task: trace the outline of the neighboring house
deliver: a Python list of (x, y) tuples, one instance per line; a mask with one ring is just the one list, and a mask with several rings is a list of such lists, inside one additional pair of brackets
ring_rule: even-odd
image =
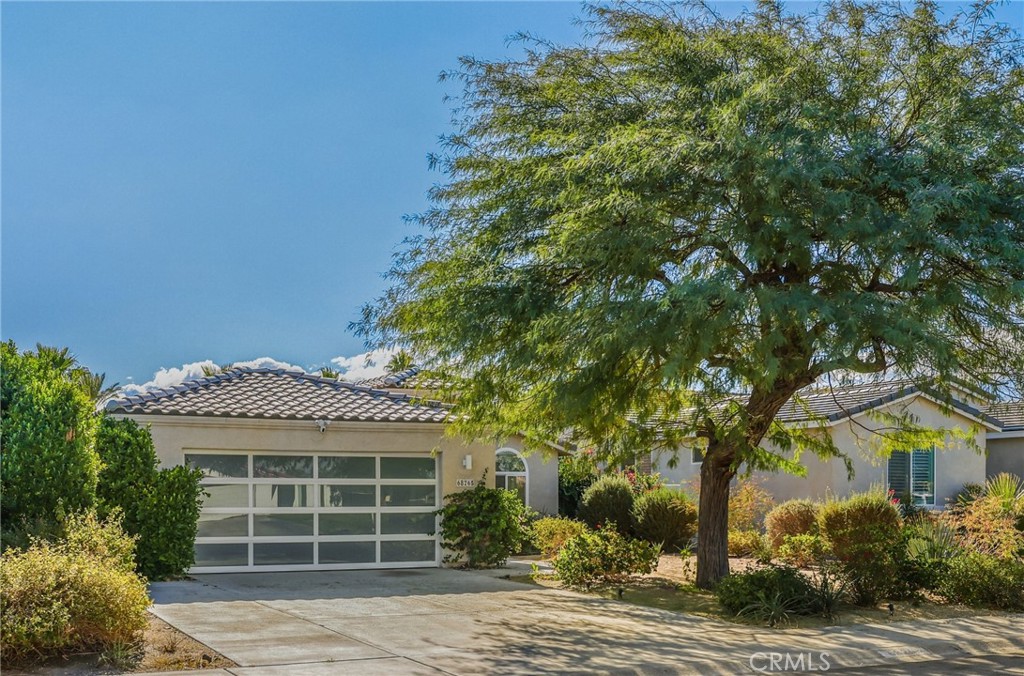
[(479, 442), (468, 444), (443, 434), (449, 409), (441, 403), (299, 372), (276, 369), (235, 368), (210, 377), (108, 402), (105, 408), (112, 415), (130, 418), (150, 427), (161, 466), (186, 464), (204, 470), (207, 497), (200, 518), (193, 572), (439, 566), (441, 557), (435, 512), (445, 495), (472, 487), (486, 470), (488, 485), (498, 482), (516, 490), (538, 511), (557, 512), (557, 472), (533, 471), (534, 455), (523, 460), (517, 440), (501, 445)]
[(989, 453), (988, 457), (987, 474), (991, 476), (1004, 472), (1008, 472), (1024, 479), (1024, 400), (1014, 402), (1003, 402), (991, 405), (985, 411), (988, 415), (1002, 422), (1002, 431), (989, 433), (987, 439)]
[[(910, 495), (917, 505), (940, 508), (959, 493), (965, 483), (983, 483), (988, 473), (985, 454), (989, 437), (1002, 431), (1002, 424), (982, 410), (991, 403), (975, 391), (965, 388), (956, 391), (948, 409), (940, 404), (938, 398), (907, 381), (891, 381), (829, 388), (808, 388), (781, 410), (777, 418), (783, 424), (805, 426), (821, 434), (828, 434), (836, 446), (851, 459), (855, 472), (853, 479), (848, 479), (844, 463), (839, 459), (822, 460), (807, 452), (800, 459), (807, 469), (806, 476), (757, 472), (754, 477), (779, 501), (795, 498), (825, 499), (831, 496), (843, 496), (878, 486), (894, 490), (897, 496)], [(877, 453), (880, 438), (877, 431), (888, 423), (878, 420), (878, 413), (911, 414), (919, 424), (935, 429), (960, 429), (973, 437), (977, 449), (957, 440), (944, 450), (924, 448), (908, 453), (895, 453), (887, 459)], [(668, 467), (671, 451), (661, 451), (654, 454), (653, 469), (662, 473), (670, 483), (692, 484), (699, 478), (702, 453), (698, 447), (680, 448), (677, 467)]]

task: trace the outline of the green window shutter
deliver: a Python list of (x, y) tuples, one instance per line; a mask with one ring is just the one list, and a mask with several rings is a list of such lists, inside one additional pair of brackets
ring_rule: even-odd
[(914, 504), (935, 505), (934, 466), (934, 449), (913, 451), (911, 462), (911, 489), (914, 499)]
[(903, 452), (893, 452), (889, 458), (888, 467), (888, 485), (890, 490), (894, 491), (895, 497), (902, 500), (904, 495), (910, 492), (911, 484), (911, 471), (910, 454)]

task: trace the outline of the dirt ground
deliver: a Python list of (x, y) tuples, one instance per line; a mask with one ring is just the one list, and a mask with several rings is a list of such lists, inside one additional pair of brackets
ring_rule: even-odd
[(63, 658), (55, 658), (40, 664), (11, 669), (3, 664), (3, 673), (18, 676), (34, 675), (43, 676), (97, 676), (101, 674), (117, 674), (191, 670), (236, 666), (234, 663), (149, 613), (147, 627), (143, 635), (142, 650), (135, 646), (114, 653), (107, 659), (96, 653), (70, 655)]
[[(655, 572), (641, 577), (629, 584), (594, 588), (590, 593), (597, 596), (645, 606), (721, 619), (742, 624), (754, 624), (755, 622), (731, 615), (720, 606), (714, 594), (694, 587), (695, 556), (685, 560), (681, 556), (663, 555)], [(793, 617), (786, 627), (799, 628), (915, 620), (947, 619), (983, 615), (1001, 615), (1006, 613), (942, 603), (929, 599), (914, 602), (896, 602), (891, 615), (887, 603), (880, 603), (877, 607), (867, 608), (844, 604), (839, 610), (838, 617), (831, 622), (819, 617)], [(733, 572), (741, 572), (756, 565), (755, 559), (732, 558), (729, 565)], [(533, 584), (560, 589), (562, 585), (549, 574), (532, 577)], [(531, 581), (528, 576), (521, 581)]]

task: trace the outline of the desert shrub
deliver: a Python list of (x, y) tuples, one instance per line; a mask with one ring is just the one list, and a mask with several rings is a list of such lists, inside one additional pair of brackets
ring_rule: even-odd
[(631, 530), (634, 495), (631, 484), (624, 477), (613, 475), (604, 475), (584, 492), (579, 510), (579, 517), (592, 528), (597, 528), (604, 524), (615, 523), (622, 535), (629, 535)]
[(760, 531), (764, 524), (765, 517), (774, 505), (774, 498), (756, 481), (752, 479), (741, 481), (731, 490), (729, 500), (729, 529), (739, 531)]
[(776, 506), (768, 512), (765, 518), (766, 535), (773, 551), (777, 553), (783, 544), (786, 537), (814, 535), (817, 529), (818, 506), (809, 500), (789, 500)]
[(5, 662), (27, 661), (72, 651), (105, 649), (115, 645), (135, 642), (147, 623), (146, 610), (149, 604), (145, 581), (133, 572), (132, 539), (120, 531), (115, 520), (99, 521), (92, 515), (71, 518), (67, 523), (68, 539), (56, 542), (37, 541), (25, 550), (9, 549), (0, 558), (0, 614), (4, 635), (0, 652)]
[(697, 518), (697, 508), (685, 493), (662, 488), (636, 497), (633, 509), (634, 529), (637, 536), (649, 542), (660, 544), (665, 552), (677, 552), (686, 547), (696, 532)]
[(720, 581), (715, 590), (719, 603), (732, 614), (768, 622), (772, 626), (786, 622), (791, 615), (812, 615), (821, 612), (821, 604), (815, 589), (809, 580), (796, 569), (788, 566), (771, 565), (727, 576)]
[(776, 555), (780, 561), (799, 568), (807, 568), (820, 562), (825, 556), (827, 552), (827, 546), (820, 536), (809, 534), (785, 535), (781, 545), (777, 548)]
[(585, 532), (573, 537), (565, 543), (552, 563), (557, 578), (567, 586), (585, 589), (601, 583), (623, 583), (633, 576), (653, 572), (658, 564), (660, 548), (656, 545), (640, 540), (629, 539), (617, 531), (611, 523), (598, 530)]
[(994, 500), (999, 506), (1000, 512), (1017, 517), (1024, 516), (1024, 484), (1019, 477), (1007, 472), (1003, 472), (988, 479), (984, 487), (984, 495)]
[(1005, 510), (999, 497), (991, 495), (983, 495), (968, 503), (957, 507), (946, 516), (947, 522), (956, 533), (957, 541), (963, 548), (983, 554), (1004, 558), (1019, 556), (1024, 552), (1024, 533), (1018, 527), (1016, 514)]
[(954, 531), (943, 521), (932, 518), (924, 518), (905, 527), (903, 532), (906, 549), (907, 562), (896, 561), (904, 569), (897, 574), (900, 578), (910, 580), (913, 587), (916, 583), (919, 588), (934, 591), (937, 587), (948, 566), (949, 560), (961, 552)]
[(575, 454), (560, 457), (558, 461), (558, 473), (559, 513), (563, 516), (571, 518), (577, 518), (579, 509), (583, 494), (598, 478), (598, 471), (595, 457), (592, 450), (581, 450)]
[(1005, 559), (972, 551), (959, 554), (950, 559), (938, 583), (938, 593), (951, 602), (974, 606), (1014, 611), (1024, 610), (1024, 562), (1016, 559)]
[(536, 520), (531, 527), (531, 537), (534, 545), (544, 557), (549, 559), (555, 557), (568, 539), (587, 531), (587, 525), (579, 521), (562, 517), (547, 517)]
[(761, 559), (770, 558), (770, 552), (762, 535), (758, 532), (754, 530), (730, 530), (728, 533), (728, 555), (734, 557), (755, 557)]
[(822, 506), (819, 515), (819, 531), (849, 582), (854, 601), (861, 605), (873, 605), (888, 592), (897, 573), (896, 555), (904, 545), (901, 536), (902, 521), (896, 506), (880, 491), (852, 495), (848, 499), (830, 501)]
[(0, 492), (3, 496), (0, 517), (8, 530), (29, 526), (37, 518), (49, 523), (59, 523), (66, 514), (90, 507), (94, 503), (99, 461), (94, 448), (96, 421), (92, 401), (72, 376), (73, 357), (61, 362), (37, 353), (19, 351), (12, 341), (0, 344), (0, 411), (0, 445), (3, 449), (3, 461), (0, 465)]
[(445, 555), (444, 562), (460, 564), (468, 568), (486, 568), (500, 565), (529, 541), (529, 510), (514, 492), (503, 489), (485, 487), (486, 475), (474, 488), (445, 496), (445, 506), (437, 511), (441, 518), (442, 545), (453, 552)]
[(136, 555), (139, 572), (150, 579), (160, 579), (180, 575), (192, 565), (194, 558), (194, 544), (202, 501), (201, 471), (181, 466), (160, 470), (149, 430), (128, 419), (103, 417), (97, 436), (97, 450), (105, 466), (100, 472), (97, 495), (101, 513), (123, 510), (125, 531), (138, 536)]

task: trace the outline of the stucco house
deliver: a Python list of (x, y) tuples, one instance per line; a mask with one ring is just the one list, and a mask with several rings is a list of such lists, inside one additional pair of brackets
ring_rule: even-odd
[[(894, 490), (898, 496), (910, 495), (914, 503), (928, 507), (941, 508), (958, 494), (965, 483), (983, 483), (986, 477), (998, 471), (987, 453), (991, 444), (1004, 434), (1004, 423), (996, 417), (991, 403), (982, 393), (967, 387), (957, 389), (949, 406), (942, 405), (938, 397), (908, 381), (888, 381), (824, 388), (811, 386), (781, 410), (777, 419), (784, 424), (808, 427), (813, 432), (830, 436), (835, 445), (852, 460), (855, 475), (848, 480), (845, 464), (839, 459), (821, 460), (807, 452), (800, 460), (807, 468), (806, 476), (756, 472), (753, 477), (779, 501), (796, 498), (825, 499), (830, 496), (838, 497), (880, 486)], [(923, 448), (885, 458), (878, 453), (879, 429), (889, 423), (880, 419), (879, 413), (910, 414), (922, 425), (935, 429), (959, 429), (973, 439), (974, 447), (955, 438), (946, 449)], [(667, 449), (652, 454), (652, 469), (661, 473), (669, 483), (691, 485), (699, 478), (702, 454), (698, 446), (681, 447), (676, 454)], [(675, 454), (677, 465), (671, 468), (668, 461)]]
[(1004, 472), (1008, 472), (1024, 479), (1024, 401), (994, 403), (985, 409), (986, 414), (1000, 421), (1002, 427), (1001, 431), (987, 434), (988, 459), (987, 472), (989, 476)]
[(474, 486), (486, 469), (488, 485), (500, 484), (519, 491), (530, 506), (544, 513), (557, 513), (557, 463), (538, 454), (524, 456), (518, 439), (500, 443), (467, 443), (444, 435), (449, 409), (443, 404), (402, 393), (282, 369), (234, 368), (213, 376), (108, 402), (106, 411), (149, 426), (162, 467), (185, 464), (202, 469), (207, 497), (200, 518), (193, 572), (439, 566), (442, 556), (434, 513), (447, 494)]

